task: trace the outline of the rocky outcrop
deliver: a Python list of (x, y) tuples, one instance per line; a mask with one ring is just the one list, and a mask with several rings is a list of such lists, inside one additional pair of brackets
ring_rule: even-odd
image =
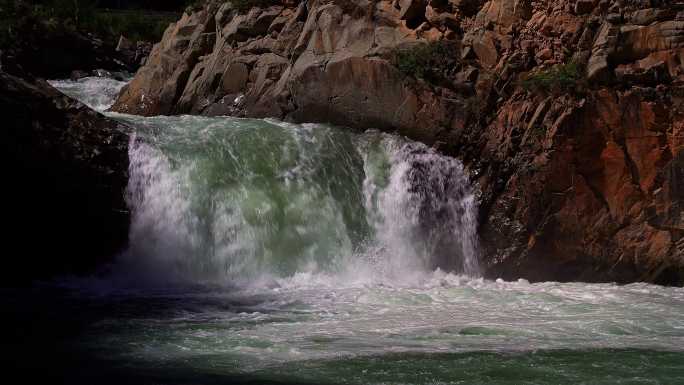
[(144, 65), (152, 49), (152, 43), (144, 41), (132, 41), (121, 34), (115, 50), (119, 55), (122, 61), (130, 68), (136, 69)]
[(201, 11), (186, 15), (168, 29), (147, 62), (116, 102), (115, 111), (146, 115), (183, 113), (278, 118), (296, 121), (316, 121), (363, 128), (373, 127), (395, 131), (425, 142), (463, 159), (480, 189), (480, 227), (488, 276), (553, 280), (684, 282), (684, 234), (682, 192), (682, 89), (684, 78), (684, 4), (678, 1), (586, 0), (422, 0), (380, 1), (358, 0), (310, 0), (297, 3), (288, 0), (269, 7), (237, 11), (227, 2), (209, 1)]
[(128, 164), (128, 135), (125, 127), (91, 110), (81, 103), (62, 94), (43, 81), (22, 79), (0, 71), (0, 110), (3, 121), (2, 157), (3, 179), (2, 200), (5, 204), (3, 242), (6, 249), (2, 278), (2, 285), (11, 285), (60, 273), (74, 273), (85, 272), (113, 257), (127, 242), (129, 219), (125, 198)]
[(490, 275), (511, 278), (522, 276), (535, 280), (543, 279), (628, 282), (638, 280), (672, 283), (681, 282), (680, 272), (684, 255), (681, 184), (677, 179), (683, 170), (681, 160), (684, 154), (673, 114), (682, 106), (680, 97), (665, 96), (654, 90), (636, 89), (621, 91), (602, 89), (580, 98), (518, 98), (506, 102), (486, 131), (484, 151), (478, 152), (477, 170), (482, 173), (479, 179), (485, 193), (483, 201), (492, 205), (482, 211), (489, 218), (481, 231), (490, 265)]

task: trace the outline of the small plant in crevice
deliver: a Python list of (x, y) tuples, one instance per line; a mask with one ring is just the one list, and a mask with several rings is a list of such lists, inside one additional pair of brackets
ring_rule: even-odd
[(583, 66), (573, 61), (557, 65), (548, 69), (528, 75), (521, 80), (519, 84), (527, 91), (539, 91), (556, 94), (567, 93), (578, 93), (586, 88), (586, 84), (585, 71)]
[(398, 68), (401, 73), (410, 78), (421, 79), (433, 85), (439, 85), (449, 81), (456, 73), (460, 67), (458, 44), (452, 41), (443, 40), (424, 44), (415, 45), (409, 48), (397, 49), (393, 54), (392, 62)]

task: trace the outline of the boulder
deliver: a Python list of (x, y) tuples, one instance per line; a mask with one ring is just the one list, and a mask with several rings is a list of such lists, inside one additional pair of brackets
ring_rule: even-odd
[(173, 112), (181, 94), (185, 88), (191, 73), (201, 56), (211, 52), (214, 46), (215, 34), (213, 9), (207, 9), (190, 15), (186, 14), (177, 22), (170, 25), (164, 34), (162, 41), (154, 46), (144, 66), (137, 73), (132, 82), (125, 86), (112, 109), (118, 111), (132, 114), (149, 115), (169, 114)]
[(4, 245), (19, 254), (8, 254), (3, 271), (3, 284), (19, 284), (60, 274), (86, 273), (109, 261), (127, 245), (129, 214), (126, 203), (126, 189), (128, 181), (128, 128), (97, 113), (79, 102), (61, 94), (44, 81), (24, 79), (0, 71), (0, 110), (3, 116), (2, 164), (5, 186), (2, 190), (3, 201), (7, 204), (2, 216), (10, 225), (3, 231)]

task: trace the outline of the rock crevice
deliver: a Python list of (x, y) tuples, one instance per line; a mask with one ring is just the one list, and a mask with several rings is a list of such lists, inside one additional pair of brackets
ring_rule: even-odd
[(582, 0), (328, 0), (288, 1), (239, 13), (226, 2), (208, 1), (202, 10), (185, 16), (168, 29), (144, 66), (120, 96), (113, 110), (144, 115), (184, 113), (278, 118), (286, 120), (324, 122), (360, 128), (373, 127), (396, 132), (427, 143), (463, 159), (480, 191), (480, 230), (488, 276), (540, 280), (631, 281), (642, 280), (672, 284), (684, 283), (684, 212), (682, 178), (684, 163), (684, 4), (678, 1)]

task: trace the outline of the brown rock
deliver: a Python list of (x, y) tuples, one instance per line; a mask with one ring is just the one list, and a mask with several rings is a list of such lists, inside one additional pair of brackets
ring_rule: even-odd
[[(488, 277), (629, 282), (639, 280), (666, 283), (684, 282), (684, 229), (682, 185), (684, 170), (684, 100), (678, 87), (684, 83), (684, 40), (681, 23), (662, 7), (645, 13), (642, 3), (628, 1), (616, 8), (611, 1), (601, 1), (594, 12), (585, 4), (555, 0), (544, 2), (496, 0), (400, 1), (340, 0), (313, 0), (270, 11), (255, 8), (241, 18), (223, 8), (202, 11), (215, 16), (189, 15), (170, 28), (144, 68), (119, 99), (117, 106), (147, 113), (204, 113), (325, 122), (362, 128), (375, 127), (404, 134), (461, 157), (479, 185), (482, 248)], [(453, 65), (442, 81), (417, 80), (398, 71), (393, 63), (395, 50), (446, 38), (457, 47), (446, 60)], [(576, 60), (587, 67), (586, 78), (552, 95), (524, 91), (518, 81), (524, 72), (543, 70), (534, 63), (549, 64)], [(619, 24), (606, 18), (609, 8), (620, 16)], [(617, 78), (620, 91), (604, 88)]]
[(606, 82), (610, 80), (612, 76), (612, 72), (609, 63), (610, 57), (614, 54), (618, 40), (619, 28), (615, 27), (608, 23), (604, 23), (601, 27), (592, 49), (592, 53), (587, 66), (587, 79), (591, 82)]
[(236, 62), (230, 64), (226, 69), (222, 77), (222, 89), (225, 94), (236, 94), (243, 90), (247, 82), (249, 74), (247, 66), (242, 63)]
[(428, 5), (425, 10), (425, 18), (431, 25), (436, 27), (442, 31), (448, 29), (456, 31), (456, 30), (460, 30), (460, 20), (453, 15), (447, 12), (441, 12), (437, 10), (430, 5)]
[(492, 24), (495, 32), (502, 34), (506, 34), (512, 31), (513, 26), (519, 23), (525, 22), (532, 17), (532, 8), (530, 0), (491, 0), (483, 6), (477, 16), (478, 23), (485, 26)]
[(545, 48), (537, 53), (536, 58), (541, 61), (543, 61), (548, 60), (553, 58), (553, 50), (549, 48)]
[(598, 0), (577, 0), (575, 4), (575, 8), (574, 9), (576, 14), (581, 15), (589, 13), (593, 11), (597, 5)]
[(177, 97), (184, 89), (191, 73), (200, 56), (209, 52), (212, 47), (210, 35), (203, 32), (207, 29), (206, 21), (213, 17), (207, 9), (191, 15), (185, 14), (177, 23), (173, 24), (166, 30), (162, 42), (155, 45), (145, 66), (140, 69), (133, 80), (123, 89), (112, 110), (127, 113), (145, 115), (169, 114), (173, 111)]
[(495, 40), (496, 36), (492, 31), (484, 30), (478, 30), (467, 34), (464, 38), (464, 44), (470, 46), (481, 64), (487, 68), (492, 68), (496, 66), (499, 60), (499, 55)]
[(650, 8), (644, 9), (637, 10), (632, 13), (629, 18), (630, 23), (635, 25), (639, 25), (646, 26), (658, 21), (661, 21), (669, 19), (673, 19), (676, 14), (675, 10), (671, 8), (660, 9), (654, 8)]

